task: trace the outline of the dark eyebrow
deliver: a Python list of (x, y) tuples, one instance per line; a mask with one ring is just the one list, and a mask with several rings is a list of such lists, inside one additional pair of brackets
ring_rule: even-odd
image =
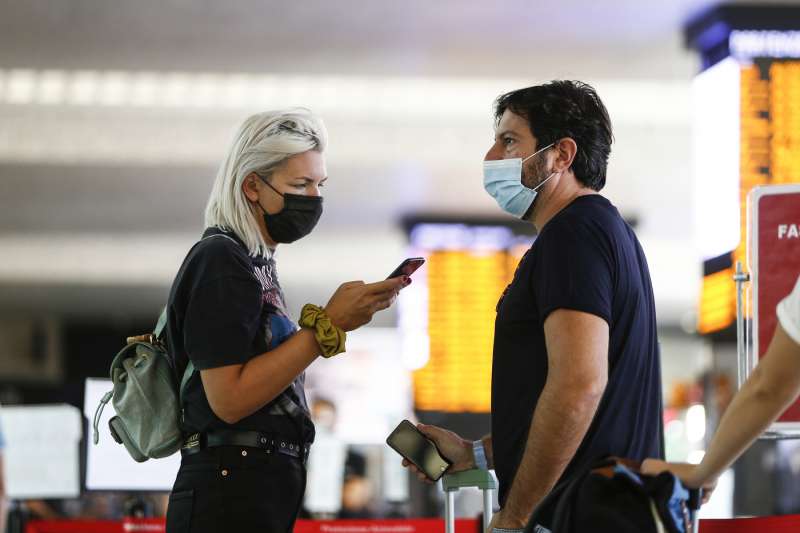
[(512, 135), (516, 137), (517, 135), (514, 131), (510, 130), (502, 130), (504, 131), (496, 132), (495, 137), (496, 139), (508, 135)]

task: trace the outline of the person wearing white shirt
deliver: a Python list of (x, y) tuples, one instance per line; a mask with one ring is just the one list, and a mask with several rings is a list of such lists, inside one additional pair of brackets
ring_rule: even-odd
[(706, 453), (700, 464), (669, 463), (655, 459), (647, 459), (642, 466), (642, 471), (651, 475), (666, 470), (672, 471), (689, 487), (713, 490), (717, 479), (752, 443), (771, 424), (794, 402), (800, 393), (800, 277), (792, 292), (778, 304), (776, 311), (778, 322), (775, 332), (767, 351), (741, 389), (735, 396), (725, 413)]

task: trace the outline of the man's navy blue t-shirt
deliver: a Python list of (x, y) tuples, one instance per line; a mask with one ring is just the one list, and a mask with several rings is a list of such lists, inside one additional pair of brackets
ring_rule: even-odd
[(609, 324), (608, 382), (595, 416), (586, 435), (561, 479), (567, 479), (598, 458), (608, 454), (634, 459), (663, 456), (662, 395), (655, 309), (651, 281), (644, 253), (633, 231), (607, 199), (595, 194), (577, 198), (549, 221), (522, 260), (512, 281), (498, 304), (495, 328), (492, 383), (492, 437), (494, 462), (500, 486), (500, 503), (504, 504), (523, 454), (536, 405), (547, 380), (548, 360), (543, 325), (550, 314), (560, 308), (594, 314)]

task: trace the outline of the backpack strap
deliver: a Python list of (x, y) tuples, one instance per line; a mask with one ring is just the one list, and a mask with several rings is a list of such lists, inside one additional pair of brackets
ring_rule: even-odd
[(182, 377), (179, 390), (179, 401), (182, 406), (182, 398), (189, 381), (192, 375), (194, 374), (195, 368), (192, 361), (190, 359), (185, 370)]
[(167, 320), (167, 306), (165, 306), (162, 311), (157, 322), (152, 334), (154, 340), (159, 340), (165, 328)]
[[(167, 306), (164, 306), (152, 334), (152, 341), (160, 340), (165, 328), (167, 321)], [(203, 238), (194, 245), (193, 248), (203, 241), (215, 237), (223, 237), (238, 245), (239, 243), (235, 239), (223, 234), (214, 234)]]
[[(160, 340), (165, 328), (167, 320), (167, 306), (165, 306), (162, 311), (157, 322), (152, 334), (153, 341)], [(189, 360), (188, 364), (183, 374), (178, 392), (179, 392), (179, 402), (182, 402), (183, 394), (189, 381), (195, 370), (195, 368), (191, 360)]]
[(112, 399), (113, 393), (113, 389), (103, 395), (97, 408), (95, 414), (93, 418), (92, 426), (93, 432), (93, 442), (96, 446), (99, 441), (99, 425), (102, 414), (104, 409), (108, 402)]
[[(190, 359), (181, 379), (180, 386), (178, 390), (179, 396), (179, 403), (182, 409), (182, 401), (183, 395), (190, 379), (194, 373), (195, 369), (193, 363)], [(152, 334), (152, 340), (156, 341), (160, 340), (166, 326), (167, 320), (167, 306), (164, 306)], [(203, 241), (215, 237), (224, 237), (238, 245), (239, 243), (235, 239), (223, 234), (214, 234), (203, 238), (194, 245), (193, 248)]]

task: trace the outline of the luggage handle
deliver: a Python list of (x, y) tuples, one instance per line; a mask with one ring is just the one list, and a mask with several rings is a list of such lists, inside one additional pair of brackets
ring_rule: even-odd
[(497, 487), (496, 481), (488, 470), (478, 469), (472, 469), (452, 474), (445, 474), (442, 478), (442, 485), (446, 495), (445, 504), (445, 525), (447, 533), (455, 533), (455, 493), (461, 488), (475, 487), (483, 490), (483, 530), (487, 530), (492, 518), (493, 511), (492, 507), (493, 499), (493, 492)]
[(696, 489), (689, 489), (689, 497), (687, 501), (687, 506), (689, 510), (689, 515), (690, 529), (691, 533), (699, 533), (699, 525), (698, 512), (702, 504), (703, 492), (703, 488), (698, 488)]

